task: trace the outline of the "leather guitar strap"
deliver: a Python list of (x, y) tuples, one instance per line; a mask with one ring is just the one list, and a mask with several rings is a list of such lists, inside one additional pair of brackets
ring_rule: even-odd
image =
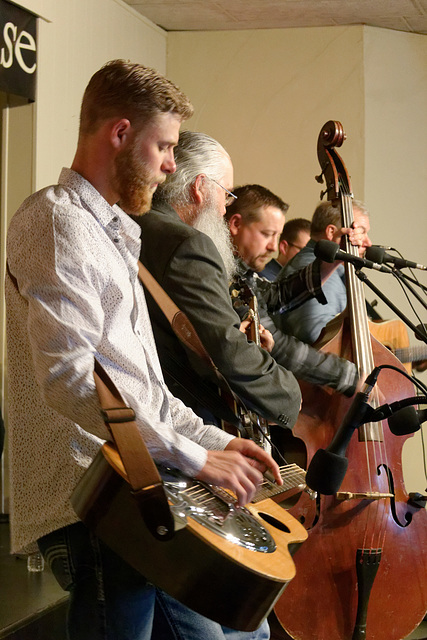
[[(138, 260), (138, 271), (139, 279), (149, 292), (168, 320), (174, 333), (184, 345), (200, 357), (211, 369), (214, 373), (217, 379), (218, 385), (226, 391), (233, 399), (237, 405), (247, 412), (247, 410), (242, 401), (232, 390), (227, 381), (220, 372), (202, 343), (195, 329), (189, 319), (178, 307), (142, 263)], [(223, 412), (229, 410), (226, 420), (232, 424), (240, 431), (244, 437), (245, 431), (236, 415), (224, 404)], [(218, 402), (221, 400), (218, 395)]]
[(165, 315), (169, 322), (173, 331), (182, 342), (203, 360), (215, 371), (220, 375), (218, 370), (199, 338), (193, 326), (187, 317), (177, 306), (142, 263), (138, 260), (138, 273), (140, 281), (142, 282)]
[(131, 489), (132, 494), (139, 504), (141, 514), (149, 530), (158, 540), (169, 540), (174, 535), (174, 522), (159, 473), (135, 421), (135, 411), (126, 405), (119, 392), (105, 370), (95, 358), (94, 377), (95, 383), (101, 406), (104, 421), (109, 429), (123, 463)]
[[(95, 384), (102, 410), (103, 419), (111, 434), (123, 463), (131, 488), (132, 493), (139, 505), (141, 514), (147, 527), (155, 538), (162, 540), (169, 540), (174, 535), (174, 522), (159, 473), (137, 426), (133, 409), (127, 406), (113, 382), (99, 362), (95, 358), (94, 373)], [(7, 275), (19, 294), (18, 282), (10, 271), (8, 262), (6, 265)]]

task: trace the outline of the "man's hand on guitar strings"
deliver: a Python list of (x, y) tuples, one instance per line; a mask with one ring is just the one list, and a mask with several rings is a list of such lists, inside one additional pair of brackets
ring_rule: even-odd
[(236, 495), (238, 507), (250, 503), (263, 480), (263, 474), (267, 469), (271, 470), (275, 480), (279, 485), (283, 483), (278, 466), (270, 455), (252, 441), (240, 438), (235, 438), (229, 443), (224, 451), (208, 451), (207, 462), (195, 479), (229, 489)]
[(234, 440), (230, 441), (226, 448), (226, 450), (238, 451), (246, 457), (250, 465), (255, 468), (263, 474), (263, 476), (268, 469), (270, 472), (270, 479), (273, 475), (275, 483), (281, 485), (284, 483), (280, 474), (280, 470), (278, 465), (269, 453), (253, 441), (249, 439), (239, 438), (235, 438)]
[(260, 346), (270, 354), (275, 344), (273, 336), (269, 330), (264, 327), (260, 323), (259, 330), (260, 342)]
[[(275, 344), (273, 336), (270, 331), (260, 324), (259, 326), (259, 330), (260, 346), (265, 350), (270, 354)], [(241, 322), (240, 327), (240, 331), (246, 334), (249, 340), (251, 338), (251, 325), (254, 321), (253, 318), (247, 318)]]

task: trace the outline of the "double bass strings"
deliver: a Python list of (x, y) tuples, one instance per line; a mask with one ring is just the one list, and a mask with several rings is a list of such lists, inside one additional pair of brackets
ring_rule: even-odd
[[(388, 476), (387, 471), (389, 467), (387, 449), (384, 443), (383, 427), (381, 422), (365, 424), (359, 428), (359, 440), (364, 443), (366, 463), (366, 479), (369, 490), (365, 495), (370, 504), (366, 511), (366, 523), (363, 542), (363, 551), (374, 552), (384, 546), (386, 533), (386, 523), (388, 518), (390, 497)], [(358, 368), (360, 375), (364, 378), (373, 370), (374, 364), (369, 327), (362, 284), (356, 276), (355, 267), (351, 264), (346, 264), (348, 296), (352, 303), (348, 305), (352, 332), (353, 359)], [(349, 228), (353, 226), (353, 215), (352, 196), (341, 179), (340, 181), (341, 207), (343, 227)], [(377, 385), (372, 391), (370, 403), (373, 408), (377, 408), (380, 403), (380, 390)], [(359, 255), (358, 247), (351, 244), (350, 240), (346, 236), (345, 241), (345, 250), (353, 255)], [(388, 508), (383, 508), (384, 499), (388, 501)], [(372, 467), (376, 470), (372, 474)]]

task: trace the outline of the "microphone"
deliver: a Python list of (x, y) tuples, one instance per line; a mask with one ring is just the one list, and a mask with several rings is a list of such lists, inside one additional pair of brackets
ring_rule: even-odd
[(382, 265), (385, 262), (392, 263), (397, 269), (406, 268), (404, 267), (423, 270), (427, 270), (426, 266), (417, 263), (393, 256), (385, 252), (386, 247), (378, 245), (374, 245), (366, 249), (366, 258)]
[(414, 396), (395, 401), (390, 404), (384, 404), (372, 410), (372, 412), (369, 418), (370, 422), (379, 422), (384, 420), (397, 413), (402, 409), (407, 407), (411, 405), (418, 405), (427, 403), (427, 395), (417, 395), (419, 396)]
[(414, 433), (420, 429), (422, 423), (427, 420), (427, 409), (421, 410), (416, 410), (413, 405), (401, 409), (388, 418), (388, 422), (390, 430), (394, 435), (400, 436)]
[[(417, 329), (427, 337), (427, 325), (426, 323), (422, 323), (417, 325), (416, 324), (416, 329)], [(421, 340), (421, 338), (417, 336), (416, 335), (417, 339)]]
[(319, 240), (316, 244), (314, 251), (315, 255), (322, 260), (329, 263), (339, 260), (353, 264), (355, 267), (360, 268), (364, 267), (387, 273), (392, 273), (392, 270), (388, 266), (376, 263), (376, 262), (347, 253), (339, 249), (339, 246), (334, 242), (326, 240)]
[(372, 412), (372, 408), (368, 403), (369, 397), (376, 383), (380, 368), (376, 367), (366, 379), (362, 388), (356, 395), (349, 409), (329, 446), (325, 449), (318, 449), (312, 459), (306, 472), (306, 483), (313, 490), (325, 495), (333, 495), (338, 491), (344, 478), (348, 465), (348, 460), (345, 456), (347, 447), (355, 429), (366, 422)]

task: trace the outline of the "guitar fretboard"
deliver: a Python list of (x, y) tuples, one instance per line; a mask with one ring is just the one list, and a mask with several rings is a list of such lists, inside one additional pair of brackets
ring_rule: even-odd
[(268, 498), (278, 495), (295, 488), (299, 488), (304, 489), (306, 485), (305, 480), (306, 471), (294, 463), (280, 468), (280, 472), (283, 482), (282, 486), (277, 485), (267, 480), (263, 482), (257, 492), (253, 501), (255, 503)]
[(411, 347), (395, 349), (394, 354), (401, 362), (406, 363), (416, 362), (421, 361), (427, 359), (427, 345), (417, 345)]

